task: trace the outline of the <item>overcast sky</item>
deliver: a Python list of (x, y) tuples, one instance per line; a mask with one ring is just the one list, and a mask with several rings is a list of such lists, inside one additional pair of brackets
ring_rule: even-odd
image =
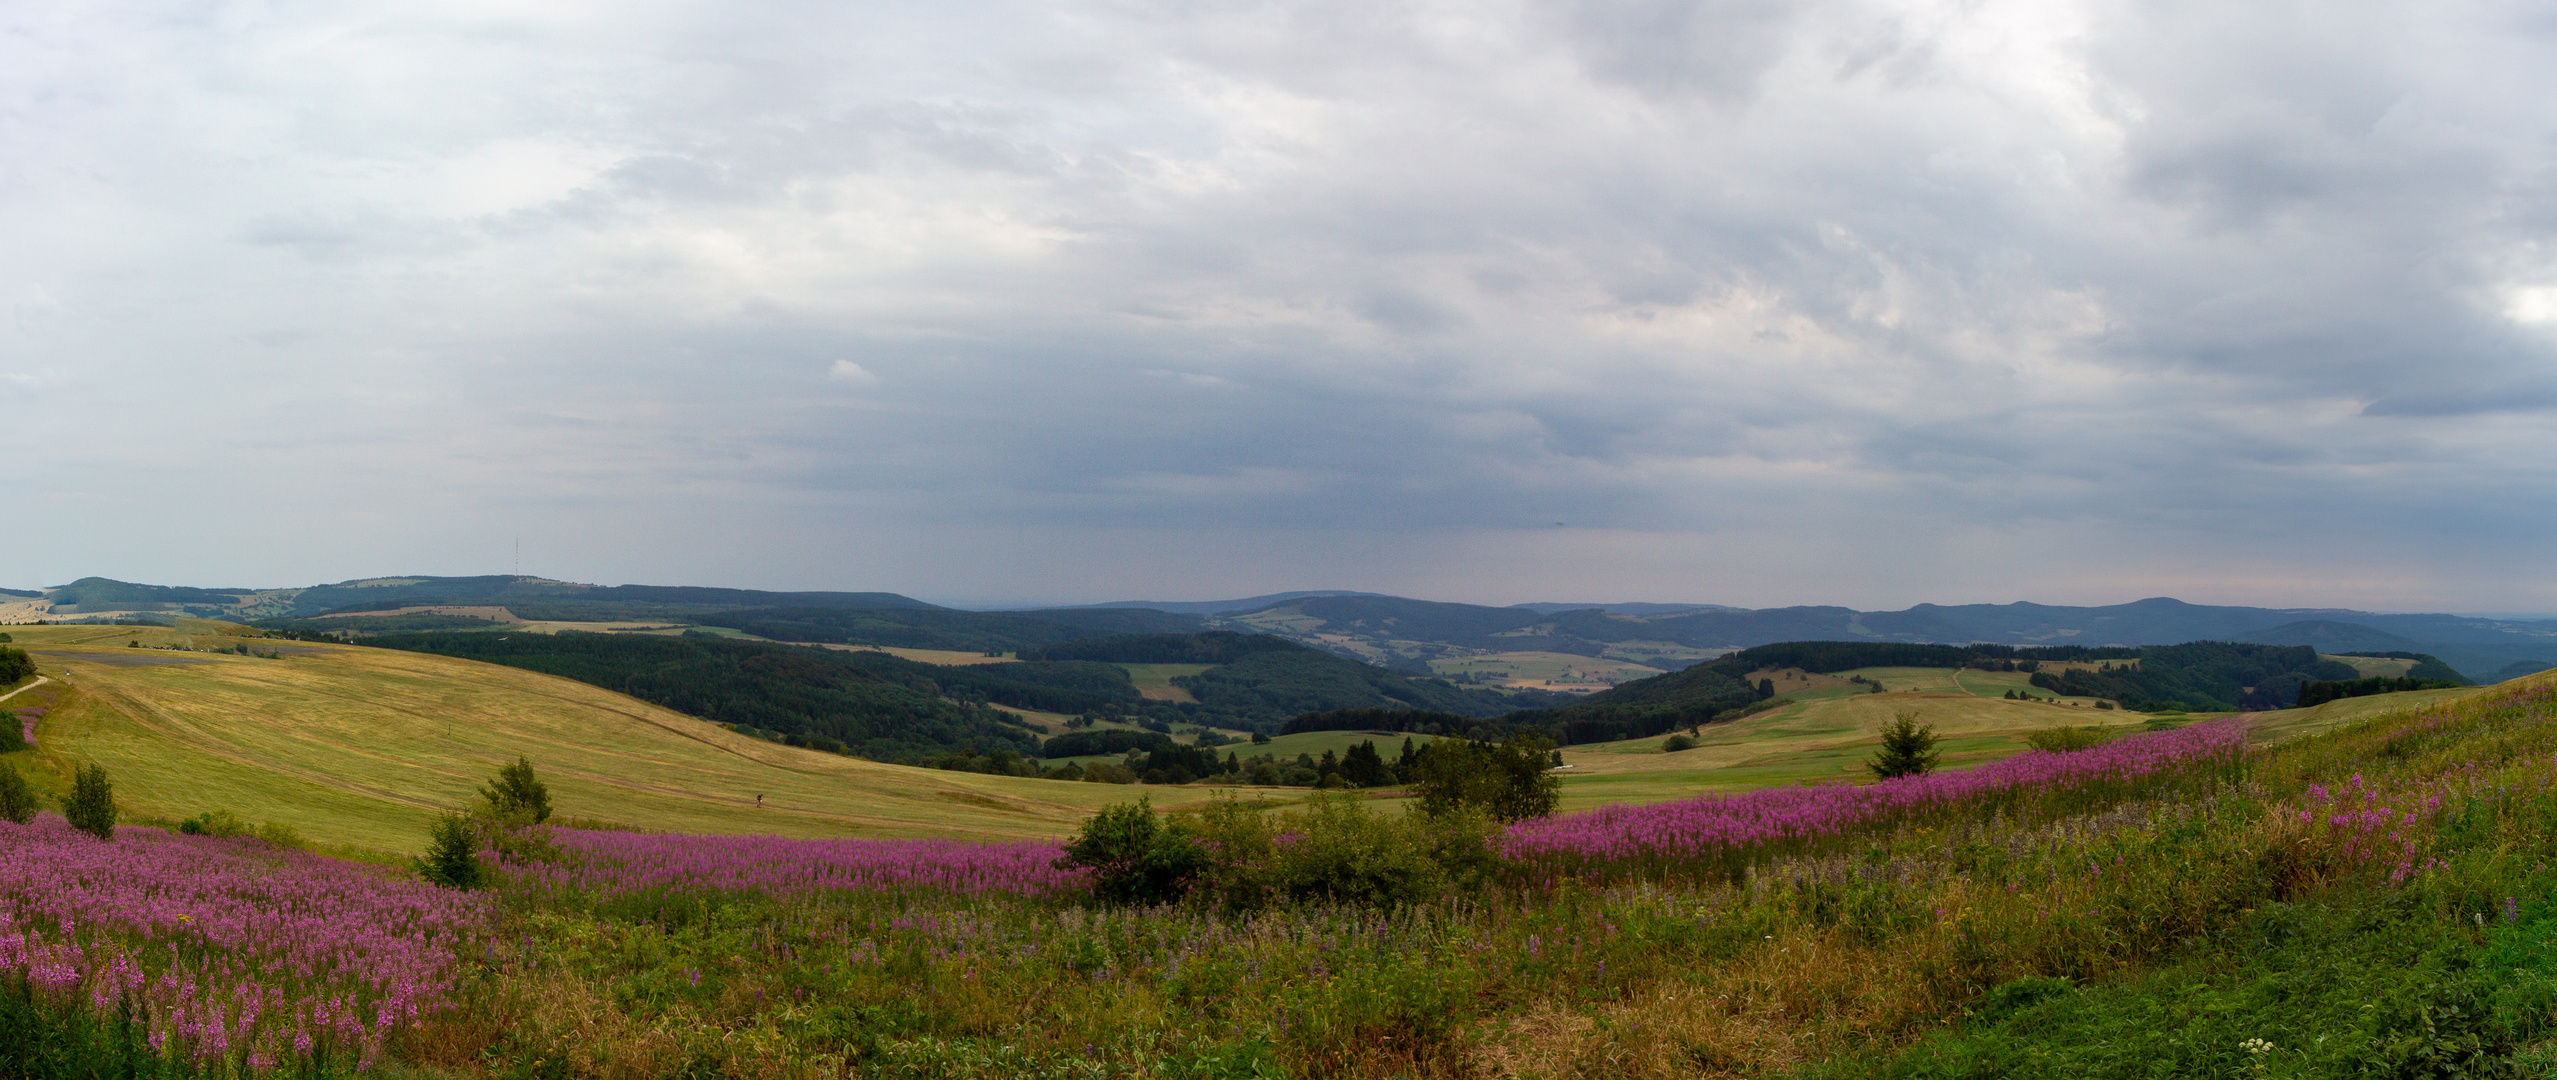
[(0, 6), (0, 586), (45, 586), (92, 574), (169, 584), (287, 586), (382, 574), (508, 572), (583, 581), (888, 590), (964, 603), (1218, 598), (1291, 588), (1352, 588), (1472, 602), (1663, 600), (1738, 604), (2187, 601), (2404, 610), (2557, 609), (2557, 18), (2545, 4), (1357, 0), (1353, 2), (136, 3), (35, 0)]

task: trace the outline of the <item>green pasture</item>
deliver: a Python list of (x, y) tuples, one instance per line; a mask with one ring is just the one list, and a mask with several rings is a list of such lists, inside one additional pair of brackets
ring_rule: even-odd
[(2410, 659), (2377, 657), (2360, 657), (2320, 654), (2320, 659), (2342, 663), (2354, 668), (2360, 677), (2399, 677), (2407, 675), (2418, 662)]
[(1218, 665), (1187, 663), (1122, 663), (1116, 665), (1128, 673), (1131, 682), (1146, 699), (1195, 704), (1196, 699), (1187, 689), (1172, 684), (1172, 678), (1198, 675)]
[(1575, 654), (1535, 651), (1523, 651), (1434, 659), (1428, 663), (1435, 674), (1457, 677), (1488, 675), (1505, 682), (1526, 682), (1560, 684), (1585, 684), (1601, 687), (1661, 674), (1663, 669), (1627, 660), (1592, 657)]

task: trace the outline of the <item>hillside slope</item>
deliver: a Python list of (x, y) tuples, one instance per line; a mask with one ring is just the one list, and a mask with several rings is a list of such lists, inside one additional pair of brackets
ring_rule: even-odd
[[(306, 645), (282, 659), (124, 648), (126, 640), (170, 631), (45, 626), (16, 630), (17, 641), (41, 649), (44, 671), (68, 689), (38, 722), (38, 748), (9, 756), (57, 790), (80, 762), (104, 764), (129, 818), (173, 820), (218, 808), (254, 821), (278, 820), (323, 843), (390, 852), (416, 851), (434, 811), (463, 804), (499, 764), (528, 756), (549, 782), (559, 812), (665, 831), (830, 836), (1046, 837), (1062, 835), (1096, 808), (1133, 797), (1127, 787), (987, 776), (903, 767), (777, 745), (569, 679), (447, 657), (369, 648)], [(1206, 799), (1204, 789), (1152, 788), (1158, 806)]]

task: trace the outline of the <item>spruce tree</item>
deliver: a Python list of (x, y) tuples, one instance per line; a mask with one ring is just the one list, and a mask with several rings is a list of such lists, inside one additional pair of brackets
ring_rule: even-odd
[(517, 763), (502, 767), (492, 783), (479, 788), (479, 793), (492, 814), (501, 820), (513, 823), (537, 823), (546, 820), (552, 812), (546, 786), (538, 778), (528, 760), (520, 756)]
[(419, 873), (429, 882), (449, 888), (468, 890), (478, 887), (483, 882), (483, 871), (477, 856), (477, 842), (468, 819), (460, 813), (446, 813), (439, 816), (430, 833), (430, 846), (418, 865)]
[(1881, 748), (1868, 763), (1868, 768), (1879, 780), (1924, 774), (1933, 770), (1940, 755), (1935, 749), (1938, 739), (1930, 727), (1917, 724), (1918, 712), (1903, 711), (1895, 714), (1893, 722), (1883, 728)]

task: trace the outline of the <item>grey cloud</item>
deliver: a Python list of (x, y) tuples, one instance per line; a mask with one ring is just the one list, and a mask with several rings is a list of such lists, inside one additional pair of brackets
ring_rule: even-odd
[[(2062, 602), (2092, 559), (2125, 594), (2349, 605), (2356, 595), (2233, 596), (2287, 558), (2328, 582), (2414, 561), (2433, 582), (2524, 571), (2522, 535), (2546, 530), (2553, 335), (2504, 316), (2509, 289), (2557, 280), (2547, 39), (2512, 32), (2524, 10), (2445, 10), (2413, 32), (2391, 8), (1854, 3), (1166, 4), (1097, 1), (1033, 6), (675, 4), (593, 19), (563, 9), (370, 24), (277, 70), (249, 60), (326, 17), (288, 9), (225, 27), (114, 23), (175, 72), (146, 86), (78, 32), (0, 45), (0, 94), (43, 125), (0, 126), (0, 154), (78, 167), (0, 187), (0, 296), (48, 295), (61, 307), (6, 344), (5, 370), (62, 372), (14, 438), (46, 475), (250, 536), (238, 507), (425, 563), (297, 569), (343, 555), (239, 539), (180, 556), (114, 539), (144, 518), (111, 509), (27, 556), (35, 576), (66, 581), (112, 553), (170, 580), (238, 580), (220, 559), (265, 560), (279, 580), (486, 567), (455, 552), (527, 520), (566, 539), (558, 574), (1076, 600), (1120, 582), (1217, 593), (1238, 581), (1528, 599), (1568, 588), (1742, 602), (1963, 600), (1967, 588)], [(70, 437), (108, 423), (141, 434), (123, 451), (83, 449)], [(206, 441), (247, 468), (170, 472)], [(113, 107), (159, 93), (185, 125)], [(876, 381), (829, 379), (849, 359)]]

